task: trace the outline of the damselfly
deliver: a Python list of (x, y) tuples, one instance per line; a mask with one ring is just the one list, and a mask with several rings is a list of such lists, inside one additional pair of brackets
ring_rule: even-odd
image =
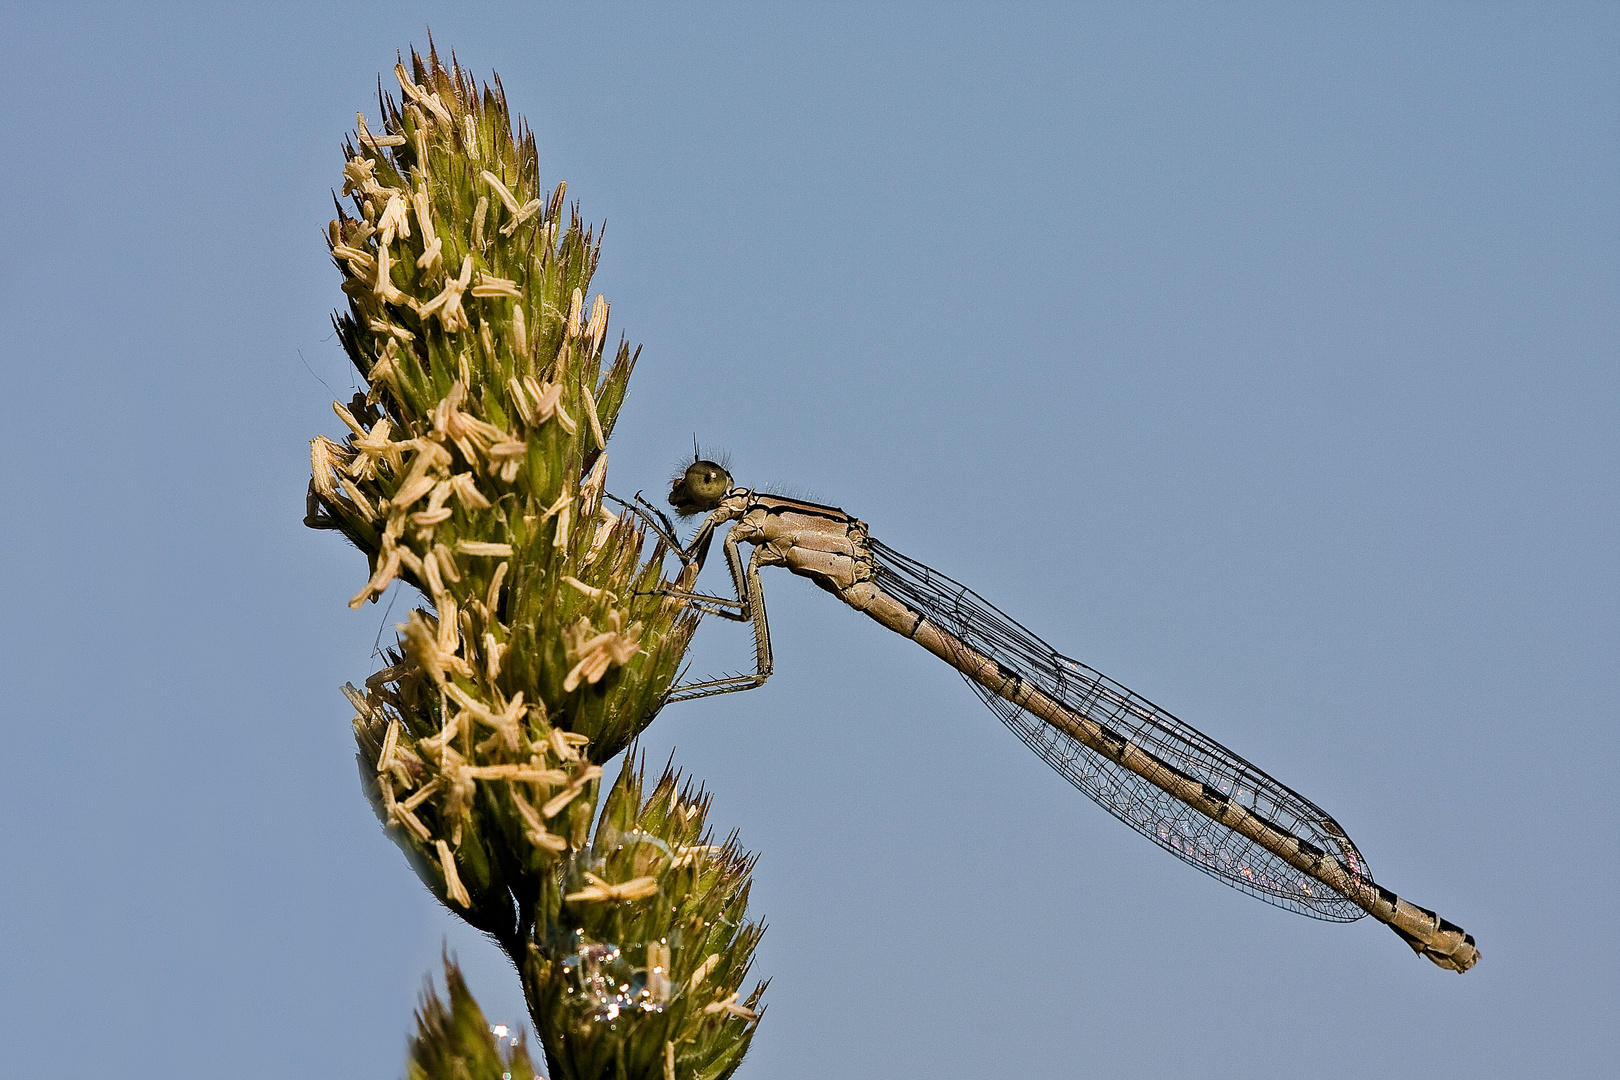
[[(1017, 735), (1061, 774), (1116, 817), (1193, 866), (1255, 897), (1307, 916), (1345, 923), (1369, 914), (1393, 928), (1413, 949), (1443, 968), (1464, 972), (1479, 959), (1473, 938), (1461, 928), (1377, 885), (1355, 845), (1328, 813), (1239, 756), (1129, 689), (1058, 652), (967, 587), (871, 538), (866, 525), (840, 509), (735, 487), (728, 470), (713, 461), (697, 460), (675, 482), (668, 500), (681, 516), (708, 514), (689, 544), (680, 544), (667, 517), (639, 498), (627, 506), (641, 516), (683, 562), (680, 588), (665, 591), (717, 616), (752, 624), (756, 646), (755, 672), (677, 685), (666, 696), (669, 703), (755, 688), (767, 680), (774, 664), (759, 570), (784, 565), (888, 628), (916, 642), (952, 666)], [(736, 595), (732, 598), (690, 592), (719, 527), (731, 523), (722, 545)], [(745, 563), (741, 544), (754, 547)]]

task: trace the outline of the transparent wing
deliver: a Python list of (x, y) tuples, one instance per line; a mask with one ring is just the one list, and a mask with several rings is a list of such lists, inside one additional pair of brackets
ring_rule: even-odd
[[(969, 647), (1010, 669), (1074, 712), (1085, 715), (1170, 766), (1215, 789), (1277, 827), (1337, 858), (1352, 875), (1372, 883), (1364, 858), (1336, 822), (1319, 807), (1174, 716), (1090, 668), (1059, 653), (967, 587), (875, 541), (870, 541), (877, 584)], [(1323, 920), (1350, 922), (1366, 914), (1357, 904), (1244, 836), (1215, 821), (1062, 731), (969, 679), (974, 690), (1020, 738), (1078, 788), (1126, 824), (1199, 869), (1236, 888), (1278, 906)]]

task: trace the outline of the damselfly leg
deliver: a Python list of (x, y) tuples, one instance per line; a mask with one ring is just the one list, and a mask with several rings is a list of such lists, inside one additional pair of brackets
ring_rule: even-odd
[[(694, 592), (687, 588), (663, 587), (651, 591), (655, 594), (685, 600), (702, 611), (734, 622), (753, 623), (756, 649), (756, 670), (752, 673), (703, 680), (671, 687), (665, 703), (752, 689), (762, 686), (774, 669), (768, 624), (759, 573), (765, 550), (756, 547), (745, 567), (737, 541), (729, 533), (722, 545), (737, 597), (733, 599)], [(681, 546), (667, 517), (638, 494), (632, 503), (610, 495), (614, 502), (637, 514), (682, 562), (681, 583), (692, 583), (700, 572), (713, 539), (715, 524), (712, 519), (705, 521), (689, 545)]]
[(736, 601), (673, 589), (659, 590), (663, 595), (682, 598), (698, 604), (725, 605), (703, 608), (711, 613), (733, 621), (751, 623), (754, 631), (756, 650), (756, 670), (752, 674), (721, 677), (672, 687), (665, 702), (673, 702), (757, 688), (767, 680), (772, 671), (773, 663), (767, 617), (759, 573), (766, 549), (756, 547), (745, 568), (737, 539), (728, 532), (723, 547), (737, 595)]
[(652, 532), (686, 565), (691, 562), (677, 536), (674, 525), (663, 512), (645, 500), (641, 492), (637, 492), (632, 502), (625, 500), (604, 490), (603, 497), (623, 507), (641, 517)]

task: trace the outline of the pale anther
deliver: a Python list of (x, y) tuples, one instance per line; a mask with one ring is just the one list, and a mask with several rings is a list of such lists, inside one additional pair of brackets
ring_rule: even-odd
[(471, 908), (470, 898), (459, 878), (454, 858), (449, 846), (444, 840), (439, 839), (435, 843), (445, 879), (447, 897), (462, 907)]
[(517, 298), (522, 295), (515, 281), (488, 274), (481, 273), (477, 284), (472, 287), (471, 292), (475, 297), (484, 297), (501, 296)]
[(457, 540), (456, 545), (456, 550), (462, 553), (476, 556), (509, 557), (513, 554), (512, 546), (508, 543), (481, 542), (477, 541)]
[(374, 149), (404, 145), (407, 140), (403, 135), (375, 135), (369, 131), (363, 113), (357, 113), (356, 125), (358, 140)]
[(498, 196), (509, 213), (517, 213), (521, 205), (518, 200), (500, 179), (493, 173), (487, 170), (482, 170), (481, 175), (484, 180)]

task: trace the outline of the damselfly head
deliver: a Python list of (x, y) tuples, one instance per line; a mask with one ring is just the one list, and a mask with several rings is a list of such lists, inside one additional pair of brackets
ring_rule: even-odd
[(682, 517), (707, 512), (717, 508), (732, 488), (732, 478), (724, 466), (715, 462), (701, 459), (695, 461), (674, 481), (668, 501)]

